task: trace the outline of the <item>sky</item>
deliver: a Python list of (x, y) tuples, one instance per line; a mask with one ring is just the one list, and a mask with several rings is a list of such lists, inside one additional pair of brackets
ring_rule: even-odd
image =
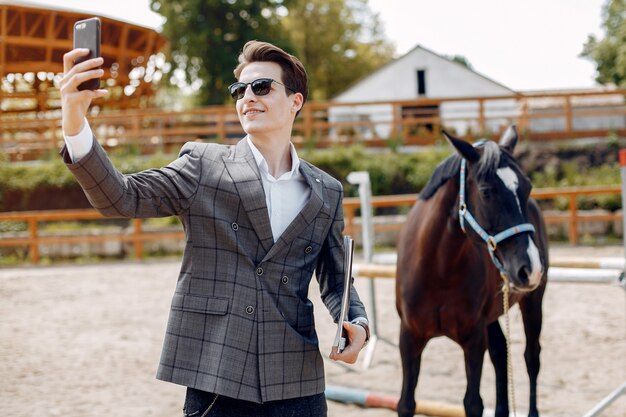
[[(578, 57), (590, 33), (603, 38), (602, 19), (602, 8), (606, 0), (376, 0), (369, 0), (370, 8), (379, 15), (387, 37), (396, 47), (398, 57), (419, 45), (441, 55), (462, 55), (469, 61), (475, 71), (510, 88), (520, 91), (577, 88), (586, 88), (594, 86), (595, 69), (593, 61)], [(149, 9), (149, 0), (24, 0), (25, 3), (53, 5), (59, 7), (89, 11), (150, 27), (160, 28), (163, 18)]]

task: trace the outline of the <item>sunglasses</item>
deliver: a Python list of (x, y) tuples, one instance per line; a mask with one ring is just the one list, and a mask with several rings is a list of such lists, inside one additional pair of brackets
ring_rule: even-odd
[(283, 86), (287, 89), (295, 93), (295, 90), (277, 81), (270, 78), (259, 78), (249, 83), (237, 82), (231, 84), (228, 88), (229, 92), (233, 99), (239, 100), (243, 98), (245, 94), (248, 85), (251, 86), (252, 92), (257, 96), (263, 96), (268, 94), (271, 90), (271, 86), (273, 82)]

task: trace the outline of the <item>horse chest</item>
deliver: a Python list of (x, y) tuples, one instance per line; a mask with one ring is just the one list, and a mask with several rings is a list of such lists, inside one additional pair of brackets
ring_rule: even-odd
[(484, 277), (477, 277), (469, 280), (466, 274), (460, 281), (461, 276), (451, 274), (447, 278), (431, 276), (431, 279), (414, 288), (414, 292), (407, 302), (406, 311), (412, 311), (409, 320), (414, 321), (414, 326), (423, 330), (425, 337), (447, 336), (454, 340), (462, 339), (478, 328), (493, 320), (492, 316), (497, 317), (497, 309), (494, 309), (494, 299), (490, 286)]

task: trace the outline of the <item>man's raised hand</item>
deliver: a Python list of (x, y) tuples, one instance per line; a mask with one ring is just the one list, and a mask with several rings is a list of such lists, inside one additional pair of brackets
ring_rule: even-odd
[(64, 72), (59, 84), (62, 107), (62, 121), (63, 133), (67, 136), (72, 136), (78, 134), (81, 130), (83, 126), (83, 122), (91, 101), (97, 98), (106, 96), (109, 92), (104, 89), (79, 91), (78, 86), (83, 82), (90, 79), (101, 78), (104, 74), (104, 70), (97, 67), (102, 65), (104, 61), (102, 57), (91, 59), (75, 65), (74, 60), (89, 53), (89, 49), (79, 48), (64, 54), (63, 59)]

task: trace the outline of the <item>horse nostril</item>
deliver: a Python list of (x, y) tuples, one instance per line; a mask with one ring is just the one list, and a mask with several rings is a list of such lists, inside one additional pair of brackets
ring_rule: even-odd
[(528, 268), (527, 266), (524, 266), (519, 269), (518, 274), (518, 278), (521, 283), (527, 284), (531, 272)]

